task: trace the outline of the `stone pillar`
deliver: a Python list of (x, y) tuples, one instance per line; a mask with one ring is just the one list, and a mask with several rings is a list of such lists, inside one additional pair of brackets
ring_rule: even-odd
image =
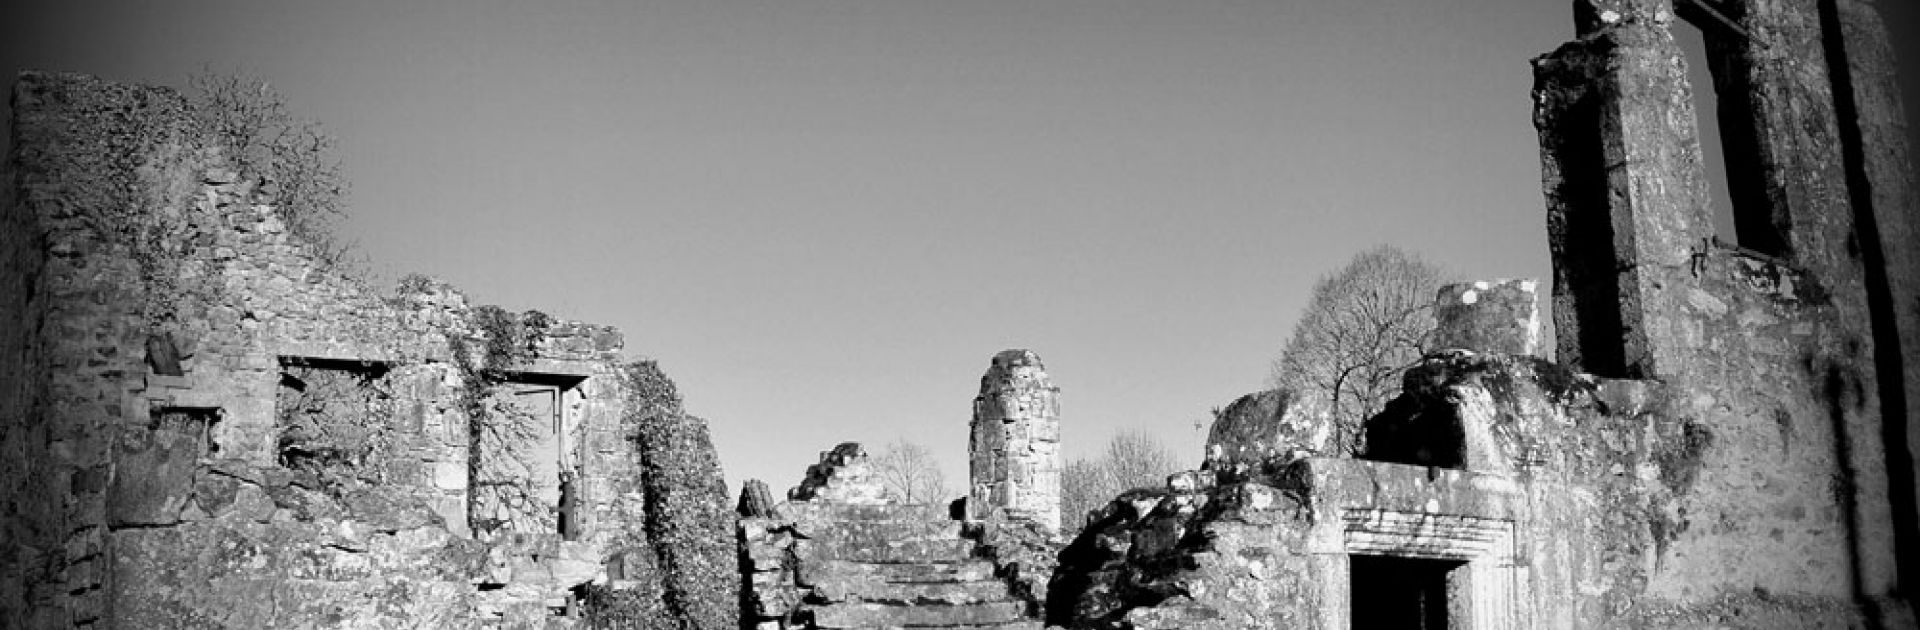
[(1686, 342), (1685, 317), (1672, 297), (1691, 282), (1691, 257), (1712, 235), (1705, 172), (1695, 126), (1695, 114), (1681, 51), (1667, 28), (1675, 16), (1666, 0), (1580, 0), (1574, 8), (1582, 38), (1534, 61), (1534, 122), (1540, 136), (1544, 188), (1547, 197), (1549, 245), (1554, 270), (1553, 313), (1560, 362), (1606, 377), (1646, 377), (1684, 373), (1692, 346)]
[(1057, 531), (1060, 523), (1060, 476), (1058, 388), (1053, 386), (1038, 356), (1029, 350), (1013, 349), (996, 354), (981, 381), (980, 393), (975, 399), (971, 429), (969, 517), (982, 518), (995, 508), (1004, 510), (1007, 518), (1031, 521)]
[(1535, 292), (1536, 283), (1532, 280), (1500, 280), (1451, 284), (1440, 289), (1435, 306), (1436, 325), (1433, 348), (1443, 350), (1457, 349), (1485, 353), (1538, 356), (1540, 349), (1540, 331)]

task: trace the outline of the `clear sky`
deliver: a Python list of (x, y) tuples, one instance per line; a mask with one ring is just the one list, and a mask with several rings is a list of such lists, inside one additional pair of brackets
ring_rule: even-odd
[(1039, 352), (1061, 390), (1067, 455), (1094, 454), (1117, 429), (1147, 429), (1196, 464), (1208, 409), (1259, 388), (1314, 279), (1369, 246), (1387, 242), (1421, 254), (1465, 278), (1547, 277), (1537, 142), (1530, 121), (1530, 59), (1571, 37), (1570, 2), (1533, 0), (1018, 0), (555, 1), (109, 2), (66, 0), (0, 7), (0, 73), (32, 68), (79, 71), (117, 80), (176, 85), (204, 65), (263, 76), (337, 137), (353, 189), (347, 230), (388, 278), (416, 270), (454, 282), (481, 302), (621, 326), (632, 353), (660, 359), (696, 414), (709, 418), (730, 485), (759, 476), (779, 491), (796, 483), (817, 452), (847, 439), (878, 445), (902, 436), (934, 448), (955, 488), (962, 486), (970, 402), (992, 353), (1019, 346)]

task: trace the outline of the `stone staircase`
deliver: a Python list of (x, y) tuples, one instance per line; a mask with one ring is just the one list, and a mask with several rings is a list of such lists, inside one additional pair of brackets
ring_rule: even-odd
[(776, 540), (779, 525), (789, 526), (786, 548), (797, 598), (782, 627), (794, 628), (965, 628), (1022, 630), (1043, 628), (1029, 603), (1011, 594), (1007, 583), (995, 576), (993, 563), (979, 556), (977, 543), (962, 534), (962, 523), (949, 518), (943, 506), (859, 505), (789, 501), (778, 506), (779, 518), (769, 519)]

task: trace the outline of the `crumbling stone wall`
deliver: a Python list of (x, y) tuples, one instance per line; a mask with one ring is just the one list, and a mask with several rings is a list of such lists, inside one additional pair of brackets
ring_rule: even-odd
[[(1365, 593), (1352, 557), (1423, 558), (1458, 563), (1446, 577), (1449, 627), (1682, 628), (1716, 624), (1768, 628), (1902, 626), (1912, 619), (1898, 601), (1863, 602), (1832, 581), (1846, 579), (1850, 561), (1846, 501), (1831, 451), (1806, 452), (1799, 435), (1741, 433), (1724, 414), (1742, 399), (1778, 403), (1789, 394), (1754, 386), (1724, 394), (1681, 380), (1613, 379), (1581, 373), (1537, 357), (1485, 351), (1522, 346), (1538, 334), (1525, 325), (1524, 283), (1454, 285), (1440, 292), (1442, 323), (1441, 338), (1479, 339), (1430, 356), (1405, 374), (1402, 395), (1368, 423), (1367, 461), (1318, 456), (1311, 449), (1316, 416), (1289, 417), (1284, 394), (1250, 395), (1247, 414), (1223, 414), (1214, 436), (1249, 439), (1251, 444), (1209, 444), (1209, 453), (1270, 453), (1272, 458), (1256, 466), (1210, 456), (1209, 469), (1172, 476), (1165, 491), (1130, 493), (1113, 501), (1063, 553), (1048, 592), (1049, 623), (1084, 628), (1345, 628)], [(1749, 259), (1711, 261), (1702, 276), (1775, 287), (1803, 286)], [(1795, 338), (1786, 331), (1761, 329), (1752, 337), (1783, 345)], [(1493, 287), (1504, 299), (1465, 302), (1459, 296)], [(1783, 297), (1745, 303), (1749, 321)], [(1790, 378), (1764, 371), (1755, 382), (1792, 383)], [(1782, 431), (1800, 421), (1790, 415), (1763, 429)], [(1804, 393), (1795, 413), (1819, 400)], [(1407, 604), (1376, 600), (1359, 608)]]
[(1009, 519), (1033, 521), (1057, 532), (1060, 521), (1060, 475), (1058, 387), (1053, 386), (1039, 357), (1029, 350), (1007, 350), (995, 355), (987, 372), (982, 377), (979, 396), (975, 399), (970, 444), (970, 509), (974, 518), (981, 518), (994, 509), (1005, 510)]
[(809, 466), (801, 483), (788, 491), (787, 498), (794, 501), (810, 501), (817, 500), (838, 503), (875, 505), (893, 503), (888, 497), (883, 483), (874, 469), (868, 454), (859, 442), (845, 442), (828, 451), (820, 452), (817, 463)]
[[(1889, 276), (1912, 273), (1885, 265), (1912, 256), (1916, 243), (1879, 239), (1870, 179), (1890, 168), (1911, 169), (1900, 151), (1860, 154), (1862, 113), (1845, 78), (1851, 50), (1885, 35), (1863, 32), (1818, 2), (1745, 0), (1713, 4), (1716, 16), (1661, 1), (1577, 2), (1579, 39), (1536, 61), (1536, 126), (1540, 129), (1555, 277), (1555, 315), (1561, 358), (1598, 375), (1657, 378), (1679, 393), (1676, 418), (1711, 436), (1690, 492), (1678, 505), (1687, 515), (1646, 589), (1648, 598), (1684, 606), (1745, 588), (1835, 600), (1885, 601), (1895, 592), (1897, 551), (1894, 505), (1912, 494), (1912, 466), (1902, 465), (1907, 415), (1897, 392), (1914, 387), (1900, 365), (1899, 316), (1885, 303)], [(1691, 27), (1675, 18), (1685, 18), (1707, 31), (1719, 64), (1722, 127), (1736, 129), (1728, 191), (1707, 191), (1683, 61), (1669, 30)], [(1734, 198), (1738, 247), (1711, 232), (1708, 194)], [(1884, 102), (1876, 115), (1865, 123), (1886, 125)], [(1770, 549), (1762, 559), (1741, 550)]]
[(810, 628), (1033, 628), (1053, 565), (1052, 530), (1031, 521), (1007, 521), (1005, 510), (994, 510), (986, 520), (963, 520), (960, 510), (938, 505), (894, 503), (879, 493), (879, 483), (865, 475), (866, 453), (858, 442), (847, 442), (821, 453), (820, 462), (810, 466), (801, 485), (789, 492), (789, 500), (769, 506), (764, 485), (751, 480), (742, 490), (738, 533), (742, 626), (770, 630)]
[[(25, 292), (0, 292), (0, 376), (0, 449), (6, 474), (0, 485), (0, 616), (33, 627), (300, 627), (425, 623), (439, 627), (564, 622), (573, 586), (607, 579), (606, 566), (623, 531), (647, 525), (639, 428), (623, 422), (631, 391), (621, 374), (622, 337), (611, 328), (471, 307), (460, 293), (433, 281), (411, 280), (393, 294), (375, 291), (321, 263), (260, 194), (262, 183), (198, 141), (181, 98), (168, 90), (116, 85), (77, 75), (25, 73), (14, 89), (13, 141), (0, 216), (6, 279)], [(475, 410), (498, 383), (539, 382), (565, 391), (557, 399), (553, 464), (578, 479), (565, 500), (570, 532), (469, 532), (474, 431), (501, 419)], [(682, 458), (712, 457), (702, 434), (671, 438)], [(302, 396), (330, 378), (330, 400)], [(509, 340), (501, 321), (513, 321), (510, 354), (494, 350)], [(696, 554), (732, 556), (710, 544)]]

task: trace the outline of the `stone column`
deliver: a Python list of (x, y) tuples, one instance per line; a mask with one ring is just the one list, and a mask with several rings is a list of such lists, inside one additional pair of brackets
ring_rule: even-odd
[(1057, 531), (1060, 523), (1060, 477), (1058, 388), (1053, 386), (1038, 356), (1029, 350), (1013, 349), (996, 354), (983, 378), (974, 405), (970, 444), (970, 518), (982, 518), (996, 508), (1004, 510), (1007, 518), (1030, 521)]

